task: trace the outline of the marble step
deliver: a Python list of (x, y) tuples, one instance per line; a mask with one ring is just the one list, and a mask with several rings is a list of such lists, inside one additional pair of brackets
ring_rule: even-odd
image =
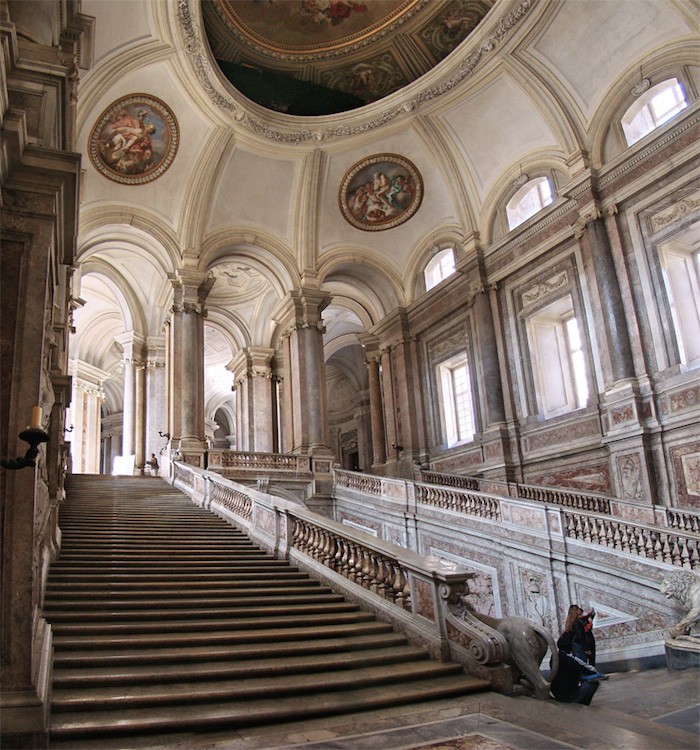
[(205, 683), (188, 681), (176, 684), (117, 687), (86, 687), (54, 690), (52, 707), (55, 712), (70, 711), (78, 708), (85, 712), (97, 710), (138, 706), (160, 708), (179, 704), (210, 703), (218, 701), (249, 701), (253, 699), (289, 696), (338, 690), (341, 685), (343, 691), (413, 680), (440, 680), (463, 673), (458, 664), (426, 661), (374, 666), (346, 670), (315, 673), (312, 659), (308, 660), (297, 675), (272, 676), (231, 680), (222, 679)]
[(228, 630), (200, 632), (168, 633), (163, 632), (153, 633), (94, 636), (68, 635), (55, 635), (53, 639), (54, 651), (58, 653), (63, 650), (78, 649), (93, 652), (114, 649), (148, 649), (162, 647), (175, 647), (190, 648), (197, 645), (229, 645), (340, 637), (391, 632), (391, 625), (370, 618), (366, 621), (312, 625), (299, 625), (294, 621), (287, 626), (271, 627), (233, 632)]
[(298, 675), (313, 659), (313, 668), (315, 672), (351, 669), (402, 662), (428, 660), (428, 653), (422, 649), (407, 644), (393, 643), (390, 648), (370, 648), (354, 651), (340, 650), (329, 653), (318, 653), (298, 655), (281, 655), (271, 658), (265, 658), (207, 661), (185, 663), (157, 663), (145, 665), (139, 663), (106, 668), (100, 667), (55, 668), (53, 675), (54, 689), (75, 686), (82, 687), (89, 682), (92, 686), (142, 684), (228, 679), (245, 679), (279, 675)]
[(357, 634), (344, 634), (301, 641), (296, 640), (261, 642), (216, 644), (208, 643), (179, 647), (167, 646), (127, 651), (119, 646), (98, 651), (70, 650), (56, 650), (54, 656), (54, 669), (71, 668), (119, 668), (136, 665), (189, 664), (216, 661), (233, 661), (260, 660), (283, 657), (325, 654), (372, 649), (392, 649), (398, 646), (406, 646), (407, 640), (404, 634), (388, 632)]
[(104, 572), (96, 571), (87, 571), (83, 568), (55, 569), (53, 565), (47, 579), (51, 585), (60, 584), (65, 587), (70, 584), (81, 585), (87, 585), (108, 579), (110, 583), (167, 582), (190, 581), (194, 583), (209, 581), (226, 581), (233, 575), (259, 572), (264, 573), (285, 570), (297, 572), (298, 568), (288, 565), (285, 561), (270, 559), (253, 563), (249, 562), (244, 562), (232, 567), (230, 571), (222, 571), (218, 568), (210, 569), (205, 567), (200, 570), (192, 570), (190, 566), (181, 567), (173, 571), (153, 572), (149, 568), (148, 572), (133, 571), (116, 573), (111, 569), (106, 576)]
[(308, 586), (288, 586), (273, 587), (257, 587), (246, 589), (237, 594), (215, 597), (199, 597), (191, 591), (188, 596), (176, 598), (170, 597), (156, 598), (143, 596), (130, 599), (121, 599), (117, 602), (103, 599), (95, 600), (83, 599), (79, 600), (60, 597), (47, 596), (44, 607), (46, 614), (63, 611), (76, 612), (88, 605), (90, 609), (109, 612), (117, 609), (121, 611), (131, 611), (135, 614), (143, 610), (162, 607), (170, 610), (187, 609), (198, 607), (234, 608), (248, 604), (259, 605), (266, 604), (272, 609), (278, 601), (299, 601), (299, 596), (306, 596), (306, 601), (315, 600), (317, 596), (333, 595), (330, 588), (320, 587), (313, 589)]
[(292, 614), (338, 611), (349, 611), (357, 609), (357, 605), (347, 601), (340, 594), (277, 597), (262, 605), (260, 597), (242, 597), (233, 605), (212, 606), (208, 601), (205, 605), (200, 602), (190, 607), (171, 607), (115, 609), (111, 610), (80, 609), (66, 608), (63, 612), (55, 609), (44, 611), (52, 623), (96, 621), (100, 622), (129, 621), (138, 618), (144, 620), (170, 620), (177, 617), (186, 617), (194, 619), (234, 616), (242, 617), (263, 615), (273, 611), (282, 611)]
[(302, 624), (316, 626), (363, 622), (374, 619), (372, 615), (358, 610), (347, 612), (321, 612), (296, 615), (285, 612), (281, 615), (275, 612), (265, 613), (260, 617), (241, 617), (185, 619), (165, 621), (148, 621), (140, 617), (135, 621), (107, 624), (103, 622), (97, 623), (76, 622), (72, 623), (53, 622), (54, 638), (66, 636), (129, 635), (161, 633), (171, 634), (206, 631), (215, 633), (224, 629), (237, 630), (258, 630), (268, 628), (278, 628), (297, 627)]
[(205, 704), (186, 704), (174, 706), (159, 706), (158, 710), (133, 708), (114, 710), (59, 712), (52, 714), (51, 738), (99, 736), (113, 734), (132, 734), (181, 731), (200, 731), (247, 726), (339, 714), (466, 694), (484, 690), (488, 684), (483, 680), (462, 674), (445, 677), (384, 685), (380, 688), (370, 687), (342, 690), (342, 680), (324, 690), (307, 695), (302, 693), (282, 697), (247, 700), (224, 701)]

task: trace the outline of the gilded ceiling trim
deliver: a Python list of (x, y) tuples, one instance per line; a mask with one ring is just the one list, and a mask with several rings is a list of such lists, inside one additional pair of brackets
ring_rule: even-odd
[[(185, 49), (191, 60), (197, 78), (205, 91), (215, 105), (231, 113), (239, 124), (261, 137), (281, 143), (296, 144), (360, 135), (385, 126), (399, 117), (412, 112), (450, 92), (464, 80), (472, 75), (482, 60), (493, 54), (499, 45), (526, 16), (539, 0), (521, 0), (518, 6), (504, 13), (492, 34), (481, 42), (476, 49), (467, 55), (452, 75), (440, 83), (422, 90), (413, 98), (382, 112), (379, 116), (358, 124), (299, 129), (290, 128), (284, 130), (266, 124), (231, 96), (222, 93), (218, 78), (212, 69), (210, 59), (206, 52), (207, 46), (202, 29), (191, 7), (198, 0), (178, 0), (178, 17), (185, 39)], [(358, 118), (355, 110), (353, 119)]]

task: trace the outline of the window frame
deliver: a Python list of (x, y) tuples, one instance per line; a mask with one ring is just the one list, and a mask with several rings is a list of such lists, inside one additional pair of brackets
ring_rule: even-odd
[[(435, 375), (438, 387), (441, 431), (444, 444), (449, 448), (453, 448), (473, 442), (478, 430), (475, 397), (475, 388), (472, 369), (467, 352), (463, 350), (441, 361), (435, 365)], [(466, 380), (465, 399), (468, 406), (468, 424), (463, 434), (458, 415), (462, 405), (457, 400), (455, 391), (454, 372), (464, 367), (466, 371)]]
[[(535, 309), (523, 315), (523, 326), (529, 354), (529, 364), (533, 387), (532, 397), (535, 414), (542, 419), (549, 419), (586, 409), (591, 402), (592, 365), (587, 337), (581, 317), (577, 313), (577, 308), (573, 294), (569, 291), (553, 299), (550, 297)], [(559, 364), (560, 389), (563, 399), (558, 403), (552, 403), (552, 355)], [(576, 321), (580, 347), (574, 350), (568, 325), (572, 319)], [(581, 354), (582, 370), (575, 363), (575, 353)], [(539, 332), (547, 327), (548, 340)], [(545, 376), (548, 372), (550, 381), (545, 383)]]
[[(684, 82), (676, 75), (662, 80), (651, 86), (637, 97), (624, 111), (619, 119), (619, 124), (622, 131), (623, 141), (627, 148), (631, 148), (648, 136), (669, 122), (682, 112), (688, 108), (691, 102)], [(677, 107), (670, 113), (658, 118), (653, 109), (652, 104), (655, 99), (662, 94), (674, 90), (679, 92), (683, 102), (683, 106)], [(634, 135), (631, 131), (632, 124), (642, 115), (651, 119), (653, 125), (640, 135)]]
[[(455, 248), (451, 243), (437, 248), (423, 268), (423, 285), (426, 292), (430, 291), (448, 278), (452, 277), (456, 272), (456, 257)], [(428, 274), (432, 272), (432, 269), (436, 267), (441, 268), (443, 259), (447, 256), (448, 252), (451, 252), (452, 260), (452, 270), (449, 274), (441, 276), (439, 280), (435, 281), (428, 287)]]
[[(521, 226), (531, 219), (539, 214), (546, 208), (552, 205), (556, 199), (556, 192), (555, 185), (551, 176), (546, 174), (540, 174), (529, 178), (524, 184), (517, 186), (516, 190), (508, 197), (504, 203), (505, 221), (509, 232), (514, 230)], [(537, 209), (518, 221), (517, 223), (511, 224), (511, 209), (514, 212), (516, 208), (510, 209), (513, 201), (520, 196), (516, 207), (520, 205), (536, 191), (541, 204)], [(544, 182), (548, 185), (549, 201), (544, 203), (542, 199), (542, 194), (541, 187)]]

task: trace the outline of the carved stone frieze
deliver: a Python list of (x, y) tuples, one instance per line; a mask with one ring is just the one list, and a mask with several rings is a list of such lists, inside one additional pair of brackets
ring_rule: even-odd
[(533, 305), (546, 296), (568, 285), (569, 281), (568, 272), (565, 270), (543, 281), (539, 282), (522, 294), (522, 304), (524, 308)]

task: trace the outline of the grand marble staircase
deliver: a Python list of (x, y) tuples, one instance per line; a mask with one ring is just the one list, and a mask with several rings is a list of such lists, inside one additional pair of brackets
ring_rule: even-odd
[(50, 747), (96, 747), (108, 738), (124, 738), (128, 743), (147, 735), (216, 731), (393, 706), (487, 690), (488, 683), (464, 674), (457, 664), (432, 662), (424, 651), (409, 644), (405, 637), (283, 560), (277, 560), (253, 544), (245, 534), (192, 502), (160, 479), (71, 476), (59, 519), (63, 536), (60, 557), (50, 568), (44, 612), (54, 632), (54, 672)]

